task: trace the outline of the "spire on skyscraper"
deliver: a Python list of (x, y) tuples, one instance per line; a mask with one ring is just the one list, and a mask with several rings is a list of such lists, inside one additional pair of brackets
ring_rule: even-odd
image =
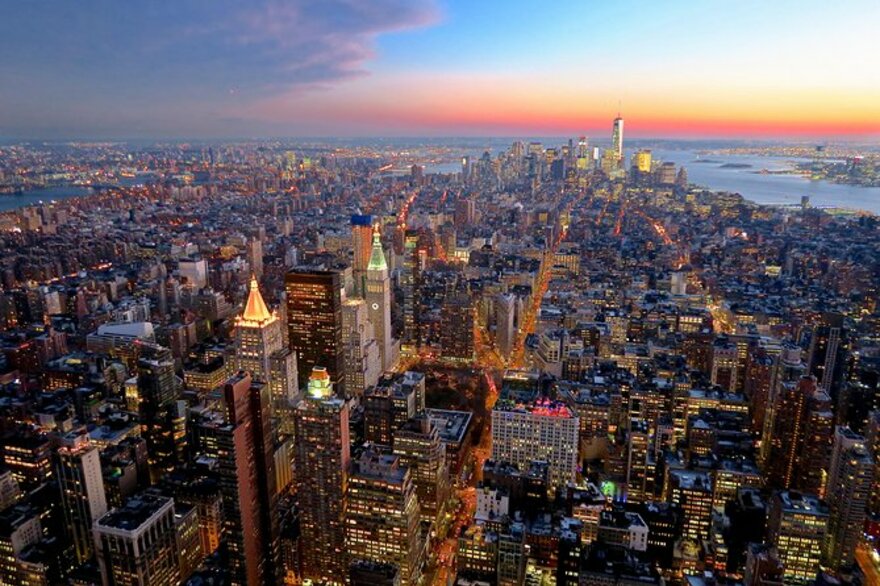
[(373, 228), (372, 241), (372, 250), (368, 266), (368, 270), (387, 270), (387, 265), (382, 247), (380, 233), (378, 224), (375, 224)]
[(263, 323), (273, 318), (272, 314), (269, 310), (259, 290), (259, 286), (256, 276), (252, 275), (250, 283), (250, 290), (247, 302), (242, 317), (242, 321), (257, 323)]

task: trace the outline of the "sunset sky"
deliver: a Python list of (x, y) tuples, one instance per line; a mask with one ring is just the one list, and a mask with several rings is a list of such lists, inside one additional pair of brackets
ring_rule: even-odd
[(178, 0), (172, 1), (36, 0), (0, 3), (0, 137), (82, 138), (305, 136), (501, 136), (606, 134), (618, 107), (626, 119), (629, 137), (880, 137), (880, 2), (876, 0), (734, 0), (477, 1), (365, 0)]

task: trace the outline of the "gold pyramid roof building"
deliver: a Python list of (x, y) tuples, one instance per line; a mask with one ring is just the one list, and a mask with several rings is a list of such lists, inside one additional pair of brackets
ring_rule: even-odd
[(277, 320), (277, 316), (270, 312), (259, 290), (258, 280), (253, 275), (250, 282), (250, 290), (243, 314), (237, 321), (237, 326), (254, 327), (260, 327)]

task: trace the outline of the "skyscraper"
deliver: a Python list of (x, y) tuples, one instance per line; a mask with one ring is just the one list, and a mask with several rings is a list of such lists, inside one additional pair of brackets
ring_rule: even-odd
[(821, 489), (821, 476), (826, 464), (830, 445), (832, 415), (828, 395), (817, 389), (815, 379), (811, 377), (803, 377), (796, 382), (782, 382), (774, 401), (772, 432), (769, 438), (769, 455), (765, 467), (769, 485), (780, 488), (798, 488), (816, 493)]
[(613, 121), (612, 136), (612, 149), (616, 154), (619, 167), (622, 164), (623, 156), (624, 120), (619, 114)]
[(185, 446), (185, 427), (181, 420), (181, 413), (176, 404), (179, 382), (175, 374), (175, 364), (170, 350), (154, 344), (143, 344), (138, 347), (140, 352), (137, 362), (137, 383), (138, 405), (142, 434), (147, 443), (151, 475), (156, 480), (183, 459)]
[(275, 314), (269, 311), (260, 292), (256, 276), (252, 276), (249, 287), (249, 295), (243, 313), (235, 321), (235, 369), (249, 372), (253, 380), (267, 382), (271, 376), (270, 359), (272, 354), (283, 349), (283, 335), (282, 330), (284, 326)]
[(420, 584), (423, 547), (419, 525), (419, 506), (409, 467), (400, 466), (399, 456), (368, 449), (353, 464), (348, 487), (348, 499), (346, 515), (346, 549), (353, 560), (366, 560), (395, 564), (399, 569), (401, 586), (412, 586)]
[(519, 404), (510, 400), (499, 400), (492, 412), (491, 420), (492, 460), (513, 463), (521, 470), (526, 470), (533, 461), (543, 461), (549, 463), (549, 481), (552, 487), (564, 486), (576, 480), (579, 440), (579, 418), (564, 404), (541, 400), (528, 404)]
[(249, 373), (243, 372), (228, 380), (223, 389), (223, 410), (211, 409), (200, 412), (193, 433), (198, 453), (212, 461), (216, 461), (223, 501), (224, 532), (229, 554), (229, 570), (232, 584), (274, 584), (279, 566), (278, 516), (276, 509), (274, 460), (272, 456), (273, 445), (269, 420), (269, 392), (266, 386), (252, 382)]
[(287, 322), (291, 349), (297, 351), (297, 358), (300, 388), (306, 388), (312, 368), (319, 365), (325, 368), (332, 384), (341, 395), (345, 390), (342, 381), (343, 372), (342, 337), (342, 308), (343, 294), (340, 274), (334, 271), (308, 270), (298, 271), (288, 272), (285, 279), (287, 299)]
[(768, 541), (778, 549), (780, 559), (784, 568), (784, 584), (810, 584), (817, 574), (821, 558), (821, 552), (827, 529), (829, 512), (826, 504), (814, 495), (791, 491), (782, 491), (776, 493), (771, 500), (768, 515)]
[(403, 256), (403, 267), (400, 277), (400, 284), (403, 295), (403, 341), (411, 350), (417, 348), (419, 344), (419, 338), (418, 323), (420, 273), (419, 236), (417, 231), (407, 229), (404, 235)]
[(474, 358), (474, 312), (470, 297), (464, 292), (447, 296), (441, 309), (441, 353), (444, 358), (464, 362), (471, 362)]
[(373, 331), (380, 353), (382, 372), (393, 370), (397, 361), (395, 346), (392, 338), (391, 315), (391, 292), (389, 275), (378, 226), (373, 228), (371, 254), (367, 267), (366, 290), (365, 298), (367, 303), (370, 321), (373, 325)]
[(334, 395), (331, 379), (325, 367), (317, 366), (312, 369), (307, 391), (295, 414), (295, 439), (296, 497), (301, 516), (303, 577), (316, 581), (345, 582), (348, 570), (345, 540), (345, 517), (350, 465), (349, 404)]
[(449, 471), (446, 459), (445, 444), (440, 440), (439, 431), (427, 415), (421, 414), (409, 420), (401, 427), (393, 432), (393, 453), (400, 458), (400, 464), (409, 468), (419, 502), (422, 521), (435, 522), (442, 513), (449, 494)]
[(351, 216), (352, 245), (353, 251), (352, 265), (354, 282), (354, 295), (361, 297), (365, 295), (367, 271), (372, 252), (372, 241), (373, 229), (371, 215), (358, 215)]
[(107, 513), (95, 522), (94, 537), (98, 561), (104, 585), (153, 586), (174, 586), (180, 582), (173, 499), (147, 493), (132, 498), (123, 506)]
[(846, 427), (838, 426), (835, 431), (834, 444), (825, 492), (830, 514), (828, 530), (824, 547), (825, 563), (835, 570), (848, 567), (853, 563), (855, 550), (862, 534), (872, 485), (874, 468), (873, 461), (866, 449), (864, 438)]
[(92, 534), (92, 523), (107, 512), (107, 506), (98, 447), (91, 444), (84, 428), (70, 432), (62, 437), (62, 444), (57, 453), (57, 472), (66, 524), (71, 535), (77, 561), (84, 562), (92, 557), (94, 542)]
[(343, 302), (342, 320), (343, 324), (343, 342), (344, 380), (346, 389), (351, 395), (362, 396), (366, 388), (375, 385), (379, 378), (381, 371), (381, 361), (380, 352), (375, 339), (373, 325), (367, 318), (367, 303), (362, 299), (349, 299)]

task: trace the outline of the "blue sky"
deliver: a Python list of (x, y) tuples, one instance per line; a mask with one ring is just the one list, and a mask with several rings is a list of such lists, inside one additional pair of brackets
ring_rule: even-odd
[(513, 134), (588, 130), (610, 117), (620, 102), (635, 133), (698, 135), (766, 133), (872, 134), (880, 130), (880, 61), (874, 46), (880, 1), (852, 0), (846, 2), (774, 0), (568, 1), (545, 3), (520, 1), (344, 0), (180, 0), (176, 1), (34, 0), (0, 3), (0, 136), (43, 137), (121, 137), (382, 134)]

